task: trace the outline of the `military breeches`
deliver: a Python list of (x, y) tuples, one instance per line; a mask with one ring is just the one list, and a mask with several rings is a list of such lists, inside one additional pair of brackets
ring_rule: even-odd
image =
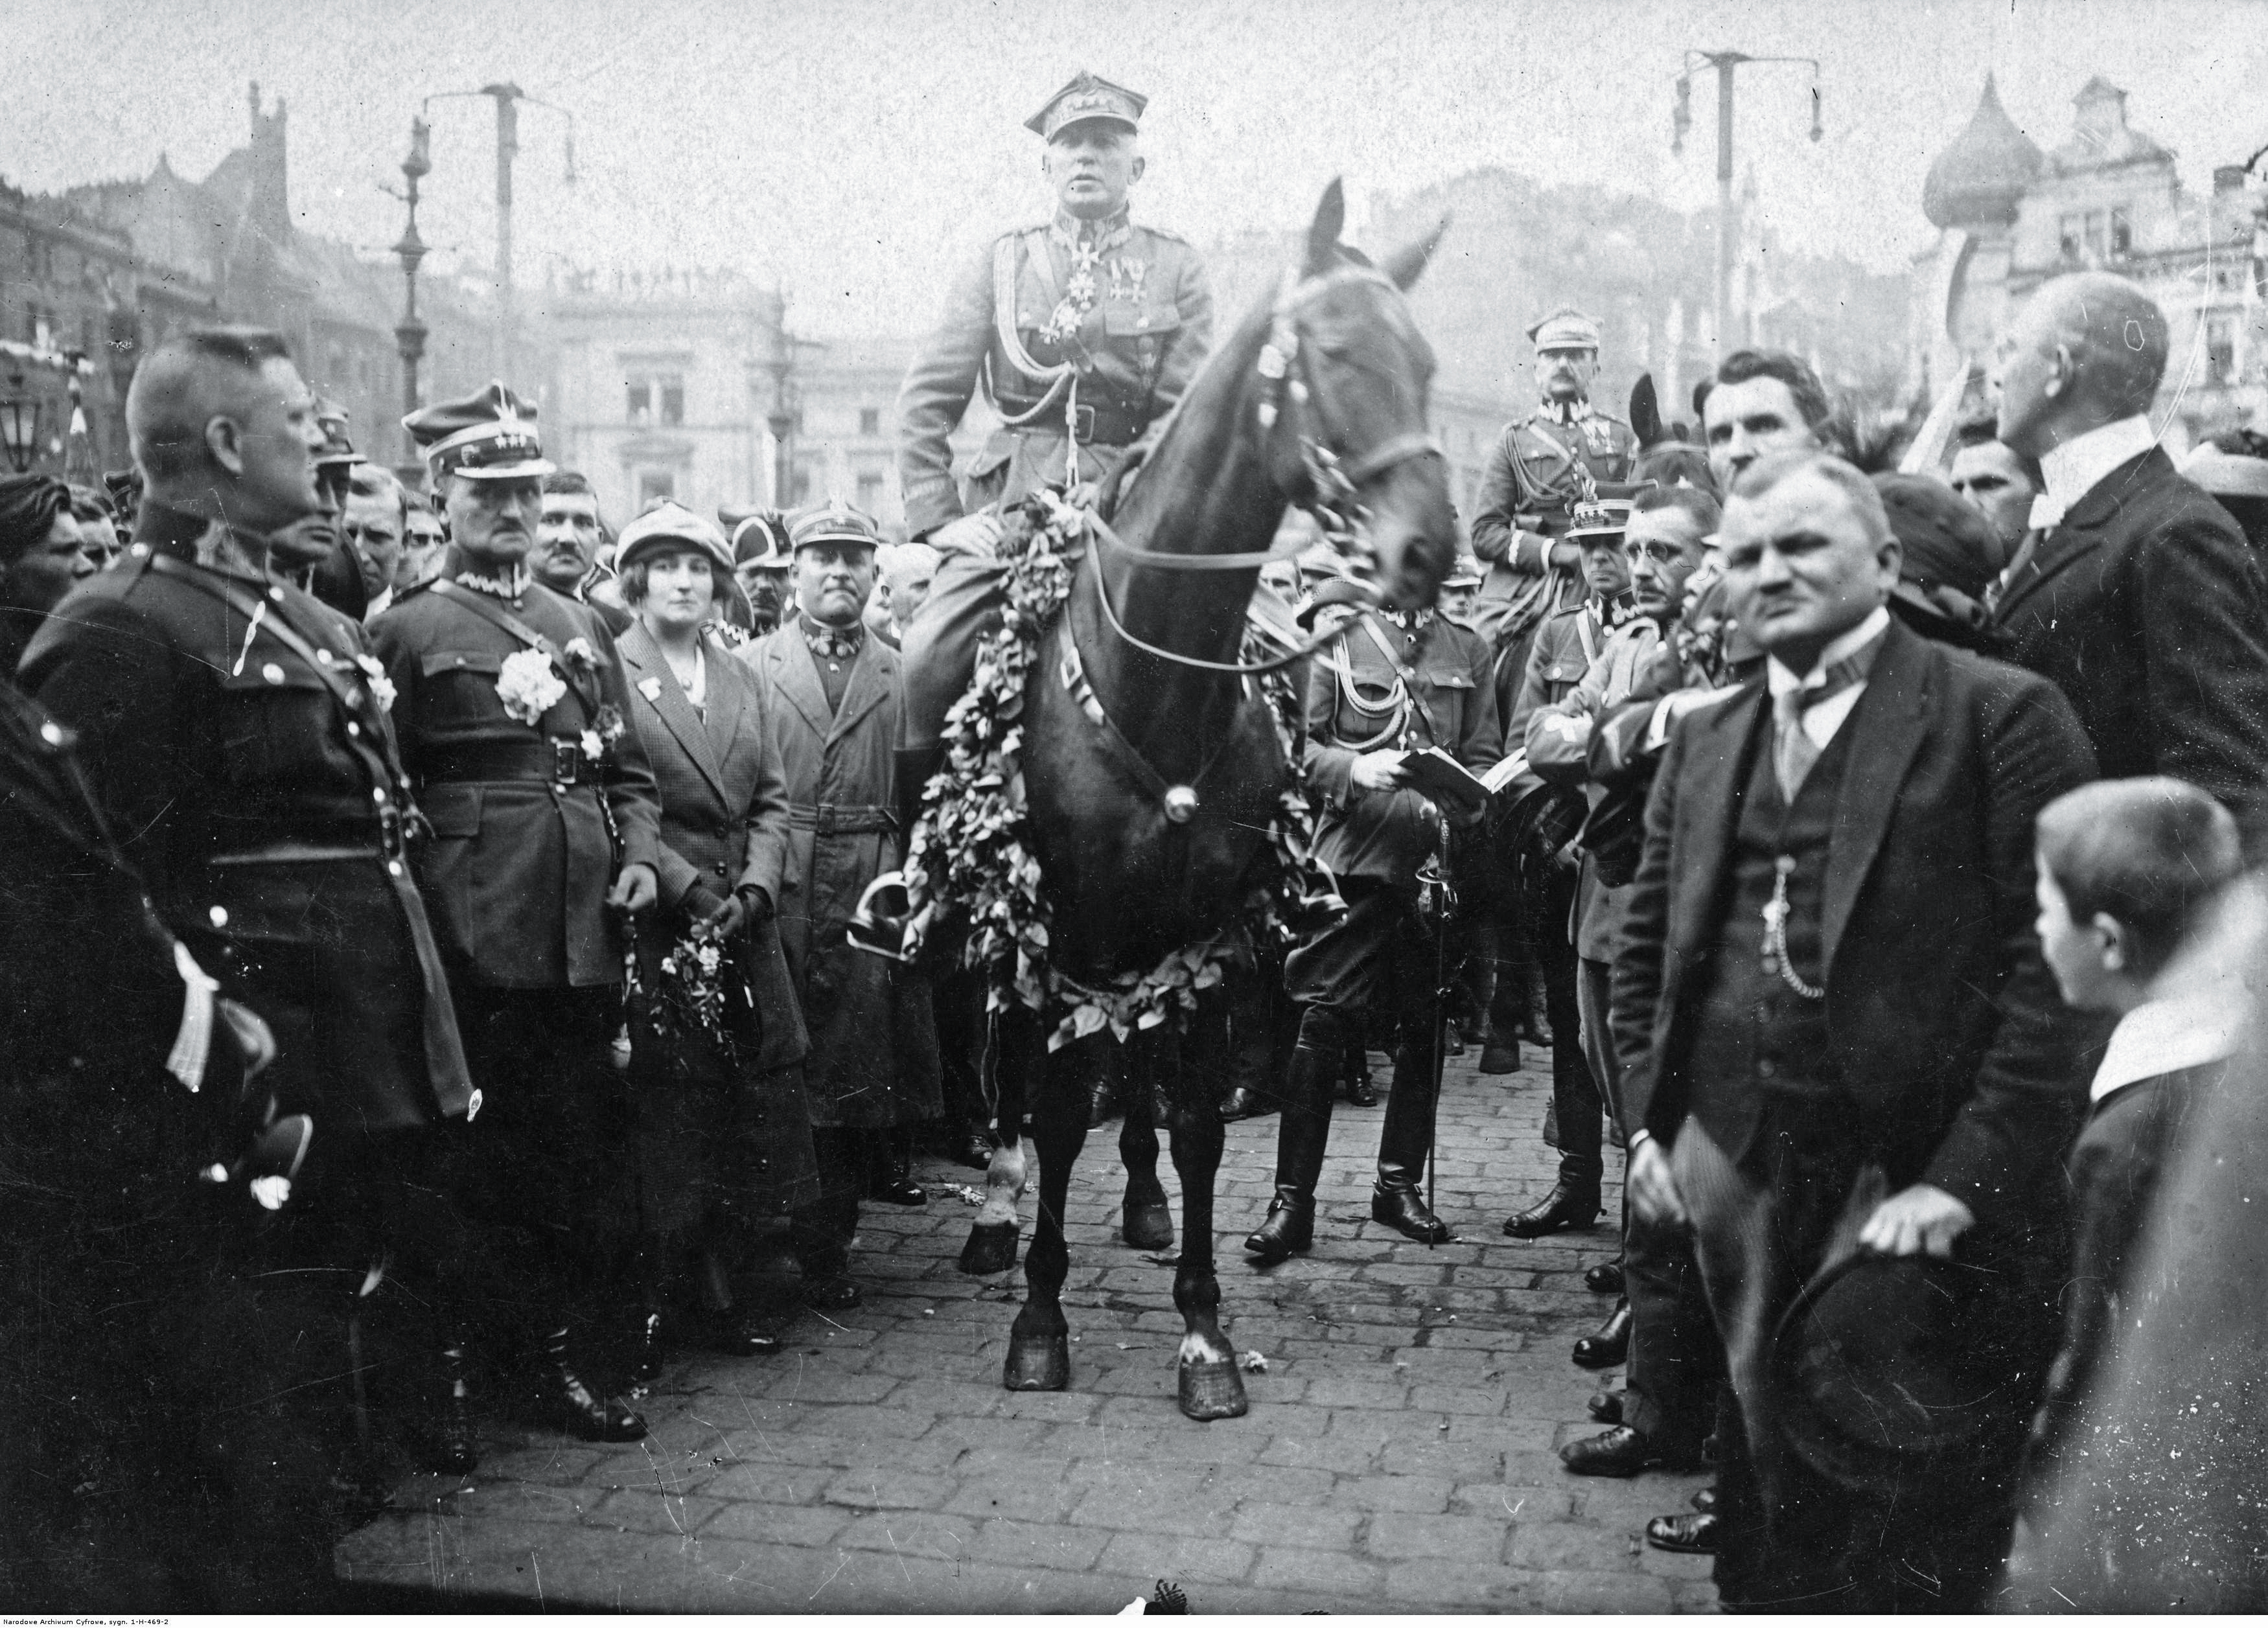
[(901, 669), (903, 688), (899, 747), (906, 750), (935, 744), (940, 737), (947, 711), (967, 691), (973, 678), (981, 641), (1000, 626), (1008, 568), (990, 557), (955, 553), (940, 560), (929, 598), (902, 636)]

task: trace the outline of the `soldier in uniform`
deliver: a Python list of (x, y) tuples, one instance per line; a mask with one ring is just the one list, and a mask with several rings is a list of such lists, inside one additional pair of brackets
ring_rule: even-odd
[[(1598, 484), (1627, 481), (1638, 450), (1634, 430), (1592, 407), (1588, 397), (1599, 367), (1600, 332), (1596, 320), (1567, 305), (1540, 319), (1527, 331), (1535, 350), (1535, 376), (1541, 399), (1537, 410), (1507, 425), (1491, 451), (1472, 525), (1474, 553), (1491, 567), (1475, 613), (1483, 629), (1496, 640), (1503, 663), (1499, 686), (1515, 683), (1525, 669), (1527, 642), (1544, 619), (1584, 599), (1580, 550), (1566, 539), (1575, 505), (1599, 496)], [(1499, 689), (1500, 706), (1513, 699)]]
[(637, 913), (658, 897), (659, 800), (653, 776), (629, 717), (627, 682), (606, 625), (594, 610), (539, 583), (526, 561), (537, 532), (547, 473), (532, 410), (500, 382), (472, 397), (423, 408), (403, 421), (425, 455), (449, 524), (451, 547), (441, 574), (404, 595), (371, 626), (373, 646), (396, 693), (393, 722), (433, 833), (418, 862), (484, 1106), (470, 1133), (468, 1198), (495, 1230), (534, 1231), (536, 1246), (496, 1256), (513, 1278), (490, 1287), (520, 1305), (523, 1330), (547, 1342), (538, 1377), (545, 1408), (561, 1425), (590, 1440), (636, 1440), (645, 1426), (631, 1409), (585, 1383), (569, 1346), (571, 1318), (589, 1312), (600, 1287), (592, 1234), (625, 1213), (616, 1151), (627, 1143), (627, 1104), (609, 1057), (619, 1019), (624, 943), (617, 913)]
[[(910, 802), (933, 771), (944, 715), (969, 684), (979, 640), (997, 625), (1003, 571), (993, 557), (997, 520), (952, 525), (970, 511), (1005, 508), (1049, 483), (1088, 486), (1147, 438), (1189, 385), (1211, 345), (1211, 296), (1197, 253), (1180, 237), (1129, 220), (1128, 194), (1145, 170), (1136, 136), (1146, 98), (1082, 70), (1026, 123), (1047, 143), (1042, 166), (1057, 202), (1052, 219), (998, 238), (962, 275), (950, 293), (942, 322), (908, 374), (899, 399), (901, 473), (909, 538), (934, 544), (941, 556), (926, 606), (904, 633), (905, 694), (897, 785)], [(980, 391), (1003, 421), (968, 472), (967, 500), (954, 480), (948, 437)]]
[(1339, 879), (1347, 912), (1286, 958), (1285, 991), (1306, 1008), (1283, 1090), (1275, 1191), (1266, 1219), (1244, 1246), (1264, 1265), (1312, 1243), (1315, 1188), (1326, 1148), (1332, 1103), (1344, 1048), (1359, 1041), (1366, 1012), (1399, 1020), (1400, 1036), (1378, 1157), (1372, 1217), (1419, 1242), (1446, 1242), (1450, 1234), (1425, 1204), (1418, 1187), (1432, 1146), (1440, 1062), (1441, 983), (1447, 968), (1446, 923), (1421, 913), (1420, 869), (1442, 858), (1444, 812), (1404, 781), (1404, 753), (1437, 745), (1476, 775), (1498, 761), (1501, 738), (1485, 640), (1429, 609), (1409, 613), (1363, 610), (1346, 621), (1331, 664), (1317, 661), (1307, 673), (1305, 766), (1311, 791), (1322, 794), (1314, 857)]
[(283, 1112), (311, 1116), (315, 1130), (294, 1205), (234, 1276), (226, 1316), (211, 1316), (178, 1384), (213, 1383), (237, 1483), (290, 1517), (324, 1485), (292, 1486), (291, 1465), (343, 1418), (344, 1316), (383, 1250), (415, 1276), (443, 1250), (429, 1201), (435, 1126), (468, 1113), (472, 1095), (449, 987), (404, 847), (417, 819), (388, 724), (383, 680), (357, 623), (278, 578), (270, 536), (317, 509), (313, 456), (321, 443), (308, 393), (280, 336), (259, 329), (192, 330), (161, 345), (138, 370), (128, 401), (128, 424), (147, 485), (133, 543), (115, 568), (88, 579), (34, 637), (22, 664), (23, 686), (82, 742), (82, 759), (99, 805), (166, 924), (222, 989), (265, 1017), (280, 1047), (269, 1080)]

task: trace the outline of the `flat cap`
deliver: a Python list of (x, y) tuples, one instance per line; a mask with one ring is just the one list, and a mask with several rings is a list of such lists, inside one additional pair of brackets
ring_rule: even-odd
[(1572, 305), (1563, 305), (1537, 320), (1527, 329), (1527, 335), (1537, 350), (1557, 348), (1585, 348), (1596, 351), (1602, 345), (1601, 331), (1597, 320)]
[(836, 498), (809, 505), (787, 516), (788, 538), (793, 551), (828, 542), (877, 548), (881, 541), (878, 523), (871, 517)]
[(1026, 121), (1026, 127), (1051, 143), (1061, 130), (1073, 124), (1095, 120), (1108, 121), (1135, 131), (1148, 99), (1083, 70), (1055, 93), (1040, 110)]
[(480, 392), (460, 400), (431, 405), (404, 417), (402, 424), (418, 445), (435, 480), (452, 473), (473, 478), (504, 479), (539, 477), (555, 473), (556, 466), (542, 457), (535, 411), (501, 381), (493, 381)]
[(733, 551), (719, 529), (703, 516), (674, 502), (664, 502), (627, 524), (619, 536), (615, 561), (618, 571), (639, 557), (674, 545), (698, 549), (723, 574), (729, 576), (733, 567)]

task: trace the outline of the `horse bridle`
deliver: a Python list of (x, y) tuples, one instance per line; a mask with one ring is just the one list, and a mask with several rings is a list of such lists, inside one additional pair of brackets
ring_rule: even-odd
[[(1343, 556), (1359, 546), (1359, 529), (1368, 515), (1358, 498), (1361, 488), (1373, 478), (1417, 458), (1446, 456), (1437, 438), (1422, 429), (1391, 436), (1350, 458), (1333, 446), (1336, 433), (1326, 414), (1322, 393), (1315, 388), (1297, 320), (1300, 310), (1332, 288), (1359, 280), (1393, 289), (1397, 285), (1373, 267), (1349, 263), (1310, 280), (1287, 270), (1271, 311), (1270, 334), (1256, 359), (1256, 370), (1264, 383), (1256, 414), (1264, 440), (1272, 440), (1281, 421), (1293, 432), (1307, 491), (1278, 491), (1314, 517), (1328, 545)], [(1135, 547), (1090, 511), (1082, 517), (1092, 533), (1134, 566), (1162, 570), (1211, 571), (1257, 569), (1297, 554), (1275, 549), (1211, 555), (1189, 555)], [(1138, 638), (1123, 625), (1099, 572), (1094, 584), (1104, 618), (1114, 634), (1138, 650), (1179, 665), (1241, 676), (1269, 672), (1314, 654), (1339, 636), (1337, 628), (1326, 628), (1284, 655), (1256, 663), (1220, 663), (1184, 655)], [(1300, 428), (1298, 415), (1312, 420), (1312, 430)]]

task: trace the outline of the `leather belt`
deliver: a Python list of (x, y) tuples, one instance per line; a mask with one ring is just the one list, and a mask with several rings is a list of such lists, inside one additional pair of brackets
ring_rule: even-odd
[[(1130, 411), (1110, 406), (1080, 402), (1072, 414), (1075, 436), (1081, 445), (1123, 447), (1138, 439), (1147, 427)], [(1029, 423), (1012, 428), (1012, 433), (1020, 436), (1061, 432), (1063, 419), (1060, 414), (1042, 414)], [(1004, 403), (999, 407), (1005, 417), (1033, 410), (1038, 403)]]
[(426, 784), (460, 782), (541, 782), (560, 787), (597, 783), (596, 766), (585, 758), (579, 741), (572, 737), (556, 737), (522, 742), (493, 742), (441, 748), (430, 754), (422, 766)]
[(791, 824), (796, 829), (807, 829), (824, 835), (896, 831), (897, 822), (894, 810), (879, 805), (821, 803), (816, 805), (798, 803), (791, 805)]

